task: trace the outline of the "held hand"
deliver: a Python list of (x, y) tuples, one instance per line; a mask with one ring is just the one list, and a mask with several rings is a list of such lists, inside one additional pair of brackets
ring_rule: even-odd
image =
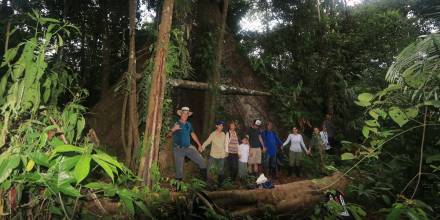
[(198, 144), (198, 151), (201, 152), (203, 151), (202, 145)]

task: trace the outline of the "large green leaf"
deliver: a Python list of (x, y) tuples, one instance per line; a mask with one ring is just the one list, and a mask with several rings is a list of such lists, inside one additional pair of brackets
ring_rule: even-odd
[(91, 156), (89, 155), (83, 155), (79, 160), (74, 169), (74, 174), (77, 181), (77, 183), (79, 183), (89, 175), (90, 170), (90, 166)]
[(95, 157), (108, 163), (119, 168), (121, 170), (125, 170), (123, 165), (120, 164), (117, 160), (105, 153), (101, 151), (97, 150), (96, 149), (97, 154), (94, 154), (94, 158)]
[(81, 195), (81, 193), (75, 188), (71, 185), (69, 184), (65, 184), (58, 186), (58, 190), (64, 194), (69, 196), (76, 197), (80, 197)]
[(65, 156), (61, 159), (60, 164), (60, 170), (63, 171), (69, 171), (73, 169), (78, 162), (82, 156), (83, 155), (75, 155), (77, 156), (69, 157)]
[(131, 195), (131, 194), (127, 189), (123, 189), (118, 191), (118, 194), (123, 204), (127, 209), (131, 215), (134, 215), (134, 211), (133, 198)]
[(103, 169), (112, 180), (113, 183), (114, 181), (114, 175), (110, 166), (113, 166), (104, 161), (98, 158), (94, 155), (92, 155), (93, 160), (102, 168), (103, 168)]
[(20, 164), (21, 158), (20, 160), (20, 155), (16, 154), (9, 155), (11, 154), (8, 153), (4, 153), (0, 159), (1, 159), (0, 166), (0, 183), (6, 180), (12, 172), (13, 170), (17, 168)]
[(388, 112), (393, 121), (395, 122), (401, 127), (407, 123), (408, 121), (408, 119), (404, 112), (399, 108), (397, 107), (391, 107)]
[(366, 102), (364, 103), (371, 102), (372, 99), (373, 101), (374, 96), (372, 94), (368, 93), (362, 93), (358, 95), (358, 100), (361, 102)]
[(48, 156), (40, 151), (36, 151), (29, 154), (29, 156), (37, 165), (46, 166), (44, 167), (49, 167), (49, 156)]
[(73, 152), (84, 153), (85, 148), (81, 148), (76, 146), (65, 144), (66, 145), (62, 145), (55, 147), (55, 149), (51, 152), (54, 154), (66, 152)]
[(346, 152), (348, 153), (343, 153), (341, 156), (341, 160), (351, 160), (355, 159), (355, 156), (351, 153)]

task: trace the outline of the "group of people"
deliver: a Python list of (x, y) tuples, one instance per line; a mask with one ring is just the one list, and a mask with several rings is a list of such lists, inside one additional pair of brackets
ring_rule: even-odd
[[(308, 147), (305, 146), (304, 140), (297, 127), (293, 127), (292, 132), (283, 143), (275, 131), (273, 131), (273, 123), (267, 122), (264, 130), (260, 119), (256, 119), (243, 135), (238, 133), (237, 124), (233, 121), (227, 123), (218, 120), (215, 124), (215, 129), (202, 144), (187, 118), (193, 114), (188, 107), (183, 107), (176, 112), (180, 118), (172, 127), (169, 134), (173, 139), (173, 148), (176, 170), (176, 179), (183, 180), (183, 169), (185, 157), (187, 157), (199, 166), (201, 177), (207, 179), (208, 173), (213, 171), (213, 167), (218, 177), (218, 182), (222, 183), (225, 177), (225, 163), (227, 163), (231, 179), (243, 178), (249, 175), (256, 175), (262, 171), (273, 178), (277, 177), (277, 151), (283, 147), (289, 147), (288, 166), (288, 172), (290, 176), (295, 172), (296, 176), (301, 176), (301, 161), (304, 155), (312, 155), (312, 149), (317, 151), (320, 156), (319, 162), (322, 168), (323, 159), (322, 156), (325, 151), (331, 150), (335, 143), (334, 132), (334, 128), (330, 115), (327, 115), (321, 130), (317, 127), (314, 128), (312, 138)], [(208, 162), (203, 157), (201, 154), (209, 144), (211, 145)], [(196, 143), (197, 147), (191, 145), (191, 139)]]

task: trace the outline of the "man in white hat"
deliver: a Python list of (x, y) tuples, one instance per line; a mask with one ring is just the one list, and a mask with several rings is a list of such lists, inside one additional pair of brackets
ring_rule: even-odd
[[(202, 177), (206, 180), (207, 172), (207, 165), (205, 160), (199, 152), (202, 151), (202, 146), (197, 136), (194, 131), (190, 122), (188, 122), (188, 117), (193, 114), (188, 107), (183, 107), (176, 112), (180, 117), (179, 121), (176, 122), (170, 131), (172, 135), (173, 141), (173, 148), (176, 170), (176, 180), (183, 180), (183, 174), (184, 160), (186, 156), (191, 160), (197, 164), (200, 169)], [(191, 143), (191, 137), (197, 145), (198, 149), (195, 148)]]
[(259, 170), (259, 166), (261, 163), (262, 152), (265, 148), (263, 140), (261, 135), (260, 126), (262, 125), (262, 121), (258, 119), (254, 121), (254, 123), (248, 129), (249, 143), (250, 147), (249, 152), (248, 164), (253, 175), (257, 176)]

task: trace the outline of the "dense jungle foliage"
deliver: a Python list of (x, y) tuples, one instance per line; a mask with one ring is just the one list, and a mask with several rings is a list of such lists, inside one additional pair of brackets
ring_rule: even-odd
[[(304, 164), (308, 179), (317, 179), (337, 171), (344, 173), (351, 183), (346, 192), (347, 207), (355, 219), (438, 219), (440, 209), (440, 36), (440, 3), (434, 0), (365, 0), (361, 1), (337, 0), (230, 0), (227, 14), (225, 33), (232, 35), (239, 54), (244, 59), (235, 61), (248, 65), (269, 94), (270, 112), (279, 134), (284, 137), (294, 125), (310, 138), (312, 127), (319, 127), (326, 113), (332, 114), (337, 128), (337, 139), (341, 141), (341, 156), (326, 156), (324, 171), (316, 164), (319, 159), (316, 154)], [(130, 137), (133, 152), (129, 161), (124, 147), (113, 148), (101, 143), (88, 122), (89, 110), (106, 98), (121, 94), (128, 98), (133, 89), (132, 77), (136, 78), (133, 127), (142, 132), (148, 125), (147, 111), (159, 28), (163, 1), (151, 0), (136, 1), (136, 54), (135, 74), (128, 73), (130, 42), (128, 1), (54, 1), (0, 0), (0, 53), (2, 57), (0, 71), (0, 217), (7, 219), (93, 219), (102, 217), (160, 219), (337, 219), (344, 208), (334, 202), (321, 202), (310, 209), (281, 216), (268, 207), (263, 215), (234, 217), (227, 213), (218, 213), (201, 194), (213, 186), (195, 177), (185, 182), (177, 181), (160, 172), (159, 163), (153, 163), (151, 171), (152, 187), (145, 187), (137, 169), (141, 156), (148, 148), (142, 148), (143, 135)], [(220, 10), (223, 0), (174, 0), (172, 27), (165, 69), (169, 81), (182, 79), (206, 82), (220, 50), (216, 46), (221, 19), (209, 13), (212, 8)], [(166, 132), (174, 119), (175, 104), (181, 95), (169, 82), (166, 86), (163, 108), (162, 145), (167, 146)], [(222, 79), (230, 75), (230, 69), (221, 62), (220, 71)], [(260, 27), (245, 27), (244, 19), (260, 21)], [(234, 189), (234, 182), (227, 179), (220, 189)], [(221, 105), (215, 110), (220, 120), (225, 114)], [(188, 194), (185, 198), (176, 199), (176, 192)], [(232, 45), (223, 45), (226, 52)], [(253, 177), (246, 182), (252, 186)]]

